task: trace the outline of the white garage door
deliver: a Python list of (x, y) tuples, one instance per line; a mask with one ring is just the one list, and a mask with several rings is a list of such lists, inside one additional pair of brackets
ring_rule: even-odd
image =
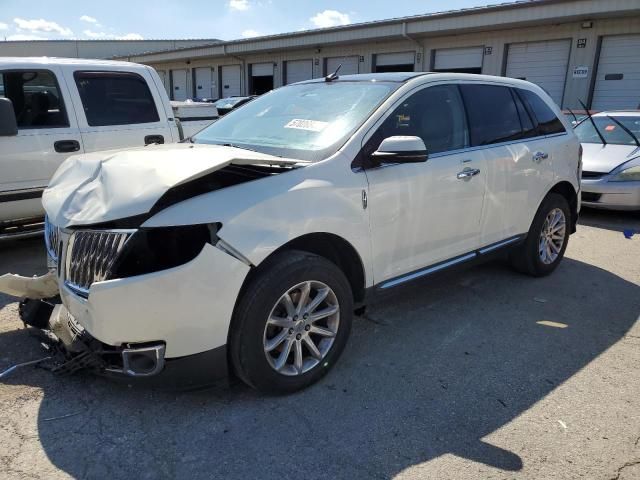
[(571, 45), (571, 40), (555, 40), (549, 41), (511, 44), (508, 48), (506, 75), (508, 77), (524, 79), (537, 84), (545, 90), (559, 106), (562, 102)]
[(187, 99), (188, 92), (187, 91), (187, 70), (171, 70), (172, 84), (173, 88), (173, 92), (172, 99), (178, 101), (182, 101)]
[(286, 61), (286, 84), (289, 84), (311, 79), (313, 78), (313, 64), (312, 60), (299, 60), (295, 61)]
[(163, 70), (158, 70), (157, 72), (161, 80), (162, 84), (165, 89), (167, 93), (167, 95), (170, 95), (170, 88), (168, 80), (167, 72)]
[(484, 47), (457, 48), (441, 49), (436, 50), (435, 57), (434, 70), (445, 71), (471, 69), (481, 69), (482, 67), (484, 52)]
[(339, 72), (339, 75), (346, 75), (355, 74), (359, 73), (359, 56), (350, 56), (348, 57), (334, 57), (326, 59), (326, 73), (327, 75), (335, 72), (338, 66), (342, 65)]
[(206, 98), (210, 99), (213, 98), (214, 92), (213, 72), (211, 68), (207, 67), (201, 67), (195, 69), (195, 88), (194, 97), (201, 98)]
[(222, 98), (227, 98), (233, 96), (241, 96), (241, 69), (239, 65), (232, 65), (230, 66), (224, 66), (220, 67), (221, 71)]
[(415, 61), (415, 52), (403, 52), (399, 53), (394, 53), (376, 54), (376, 67), (384, 67), (400, 65), (411, 65), (412, 69)]
[(251, 65), (251, 70), (252, 76), (273, 76), (274, 67), (273, 69), (273, 63), (269, 62), (270, 63), (257, 63)]
[(619, 36), (603, 37), (592, 103), (592, 108), (596, 110), (617, 109), (640, 109), (640, 35), (623, 35)]

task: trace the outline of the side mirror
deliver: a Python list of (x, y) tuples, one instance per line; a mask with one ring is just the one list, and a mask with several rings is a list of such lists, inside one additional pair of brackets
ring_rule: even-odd
[(372, 155), (374, 160), (381, 163), (413, 163), (424, 162), (428, 159), (428, 155), (426, 147), (422, 139), (416, 136), (394, 136), (384, 139), (376, 151)]
[(16, 118), (12, 103), (10, 99), (6, 98), (0, 98), (0, 136), (13, 136), (17, 135), (18, 131)]

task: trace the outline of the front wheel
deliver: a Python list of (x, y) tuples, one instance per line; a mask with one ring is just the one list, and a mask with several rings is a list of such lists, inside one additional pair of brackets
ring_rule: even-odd
[(568, 243), (571, 213), (567, 200), (561, 195), (551, 192), (544, 200), (538, 210), (528, 233), (527, 239), (511, 253), (510, 260), (515, 269), (533, 276), (540, 277), (552, 273), (561, 261), (563, 257)]
[(350, 285), (342, 271), (333, 263), (319, 256), (299, 251), (286, 251), (278, 254), (259, 270), (246, 287), (236, 309), (230, 335), (230, 351), (233, 364), (239, 377), (249, 385), (268, 393), (287, 393), (301, 389), (319, 380), (335, 363), (343, 350), (349, 336), (353, 312), (353, 300)]

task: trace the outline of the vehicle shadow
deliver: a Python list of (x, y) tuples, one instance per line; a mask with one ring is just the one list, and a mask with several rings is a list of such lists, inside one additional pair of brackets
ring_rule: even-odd
[[(251, 478), (390, 478), (405, 469), (449, 453), (510, 472), (520, 471), (525, 464), (512, 445), (493, 445), (486, 437), (516, 418), (620, 340), (637, 320), (640, 309), (640, 287), (604, 270), (567, 257), (553, 276), (537, 280), (514, 273), (499, 261), (413, 287), (373, 305), (365, 316), (356, 319), (351, 340), (338, 366), (316, 386), (287, 397), (266, 397), (239, 385), (183, 394), (128, 388), (85, 375), (58, 379), (38, 369), (21, 370), (4, 381), (9, 384), (36, 386), (44, 391), (38, 419), (38, 438), (53, 465), (75, 478)], [(38, 356), (37, 344), (22, 331), (0, 333), (0, 350), (13, 360), (26, 360)], [(554, 328), (536, 323), (543, 319), (565, 324), (568, 328)]]
[(580, 214), (578, 223), (582, 225), (610, 230), (613, 231), (623, 232), (626, 230), (634, 230), (636, 235), (640, 236), (640, 212), (613, 211), (609, 211), (590, 208), (582, 207)]

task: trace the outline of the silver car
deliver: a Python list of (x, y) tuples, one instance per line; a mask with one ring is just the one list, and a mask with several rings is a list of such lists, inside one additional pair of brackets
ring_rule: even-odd
[(583, 147), (583, 167), (581, 187), (582, 191), (582, 204), (591, 207), (615, 210), (640, 210), (640, 111), (610, 111), (599, 113), (583, 119), (574, 129)]

